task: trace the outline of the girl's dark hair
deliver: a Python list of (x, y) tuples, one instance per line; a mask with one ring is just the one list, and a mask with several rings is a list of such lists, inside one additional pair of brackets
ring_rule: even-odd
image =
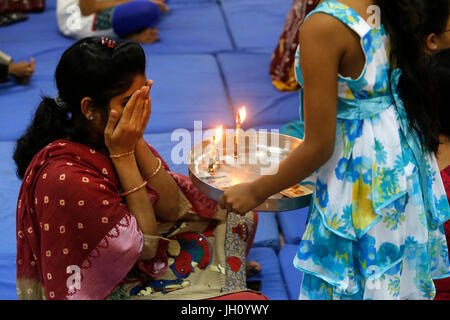
[(399, 86), (400, 94), (404, 103), (410, 126), (420, 137), (424, 146), (428, 151), (436, 153), (439, 145), (439, 134), (438, 123), (439, 118), (436, 100), (437, 94), (432, 82), (426, 57), (425, 44), (427, 36), (432, 33), (440, 34), (445, 31), (450, 11), (450, 0), (375, 0), (375, 4), (381, 8), (381, 21), (390, 36), (391, 44), (391, 68), (399, 67), (402, 71)]
[(93, 101), (93, 106), (99, 110), (106, 124), (110, 99), (124, 92), (131, 86), (136, 75), (145, 75), (145, 54), (142, 48), (138, 43), (129, 40), (117, 42), (106, 38), (98, 38), (92, 37), (83, 39), (75, 43), (64, 52), (57, 66), (55, 73), (56, 86), (60, 97), (68, 107), (64, 109), (57, 105), (55, 99), (45, 96), (37, 109), (34, 118), (24, 134), (17, 142), (13, 157), (17, 167), (17, 174), (22, 180), (28, 166), (35, 155), (47, 145), (53, 141), (67, 137), (74, 141), (85, 144), (89, 144), (87, 140), (89, 136), (86, 131), (87, 121), (81, 112), (80, 103), (83, 98), (90, 97)]
[(439, 118), (440, 120), (439, 133), (448, 137), (450, 137), (450, 110), (449, 106), (450, 98), (450, 49), (446, 49), (441, 51), (434, 54), (430, 57), (430, 71), (435, 86), (437, 90)]

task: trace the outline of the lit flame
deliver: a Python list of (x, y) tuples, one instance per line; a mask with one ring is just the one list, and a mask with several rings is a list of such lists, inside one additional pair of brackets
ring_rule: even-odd
[(245, 121), (246, 115), (246, 110), (245, 106), (243, 107), (239, 110), (239, 112), (241, 123)]
[(243, 107), (239, 109), (238, 115), (236, 121), (240, 124), (244, 122), (246, 118), (246, 109), (244, 105)]
[(212, 137), (210, 142), (214, 144), (220, 141), (223, 134), (223, 127), (222, 125), (217, 128), (216, 127), (215, 133)]

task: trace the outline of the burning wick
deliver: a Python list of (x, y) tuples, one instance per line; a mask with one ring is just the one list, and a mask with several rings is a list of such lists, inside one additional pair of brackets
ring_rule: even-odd
[(238, 153), (239, 133), (241, 128), (241, 124), (245, 121), (246, 115), (246, 109), (244, 105), (242, 108), (240, 108), (238, 113), (236, 117), (236, 131), (234, 139), (234, 158), (237, 158), (238, 154)]
[(215, 173), (215, 168), (218, 163), (217, 159), (216, 158), (216, 146), (217, 142), (219, 142), (222, 136), (223, 128), (222, 126), (219, 126), (216, 130), (214, 135), (211, 138), (211, 150), (209, 162), (208, 170), (211, 174)]

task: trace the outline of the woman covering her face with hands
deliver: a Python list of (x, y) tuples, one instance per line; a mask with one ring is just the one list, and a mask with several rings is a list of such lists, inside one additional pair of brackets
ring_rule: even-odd
[[(55, 75), (58, 92), (54, 98), (45, 97), (40, 104), (32, 121), (26, 132), (18, 141), (14, 155), (18, 176), (23, 180), (17, 205), (17, 286), (19, 299), (127, 299), (139, 297), (146, 299), (171, 299), (182, 298), (203, 299), (245, 292), (245, 268), (246, 249), (250, 247), (257, 217), (251, 212), (246, 219), (236, 215), (233, 220), (217, 208), (217, 204), (196, 190), (187, 177), (172, 172), (155, 150), (144, 141), (143, 135), (151, 113), (150, 91), (153, 81), (145, 79), (145, 54), (139, 44), (130, 40), (119, 42), (106, 38), (87, 38), (77, 42), (64, 52), (57, 67)], [(239, 233), (226, 233), (229, 223), (246, 224), (249, 232), (233, 250), (214, 250), (218, 246), (224, 246), (228, 237), (237, 237)], [(226, 273), (220, 266), (225, 266), (228, 255), (239, 258), (243, 267)], [(230, 272), (244, 275), (239, 285), (224, 285), (231, 276)]]

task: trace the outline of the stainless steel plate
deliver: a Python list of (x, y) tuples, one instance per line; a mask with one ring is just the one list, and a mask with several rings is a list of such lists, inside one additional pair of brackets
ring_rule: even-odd
[[(189, 174), (192, 181), (199, 190), (212, 199), (218, 201), (223, 193), (224, 181), (233, 185), (252, 181), (262, 175), (272, 173), (278, 169), (279, 162), (286, 158), (303, 140), (281, 134), (261, 131), (240, 131), (238, 149), (238, 157), (234, 158), (234, 140), (235, 134), (228, 132), (223, 134), (222, 138), (215, 147), (216, 158), (218, 163), (213, 174), (208, 171), (211, 159), (211, 150), (212, 146), (210, 141), (204, 140), (195, 145), (190, 151), (189, 158)], [(272, 196), (254, 210), (259, 211), (287, 211), (305, 207), (309, 205), (312, 194), (291, 198), (287, 198), (280, 194)]]

